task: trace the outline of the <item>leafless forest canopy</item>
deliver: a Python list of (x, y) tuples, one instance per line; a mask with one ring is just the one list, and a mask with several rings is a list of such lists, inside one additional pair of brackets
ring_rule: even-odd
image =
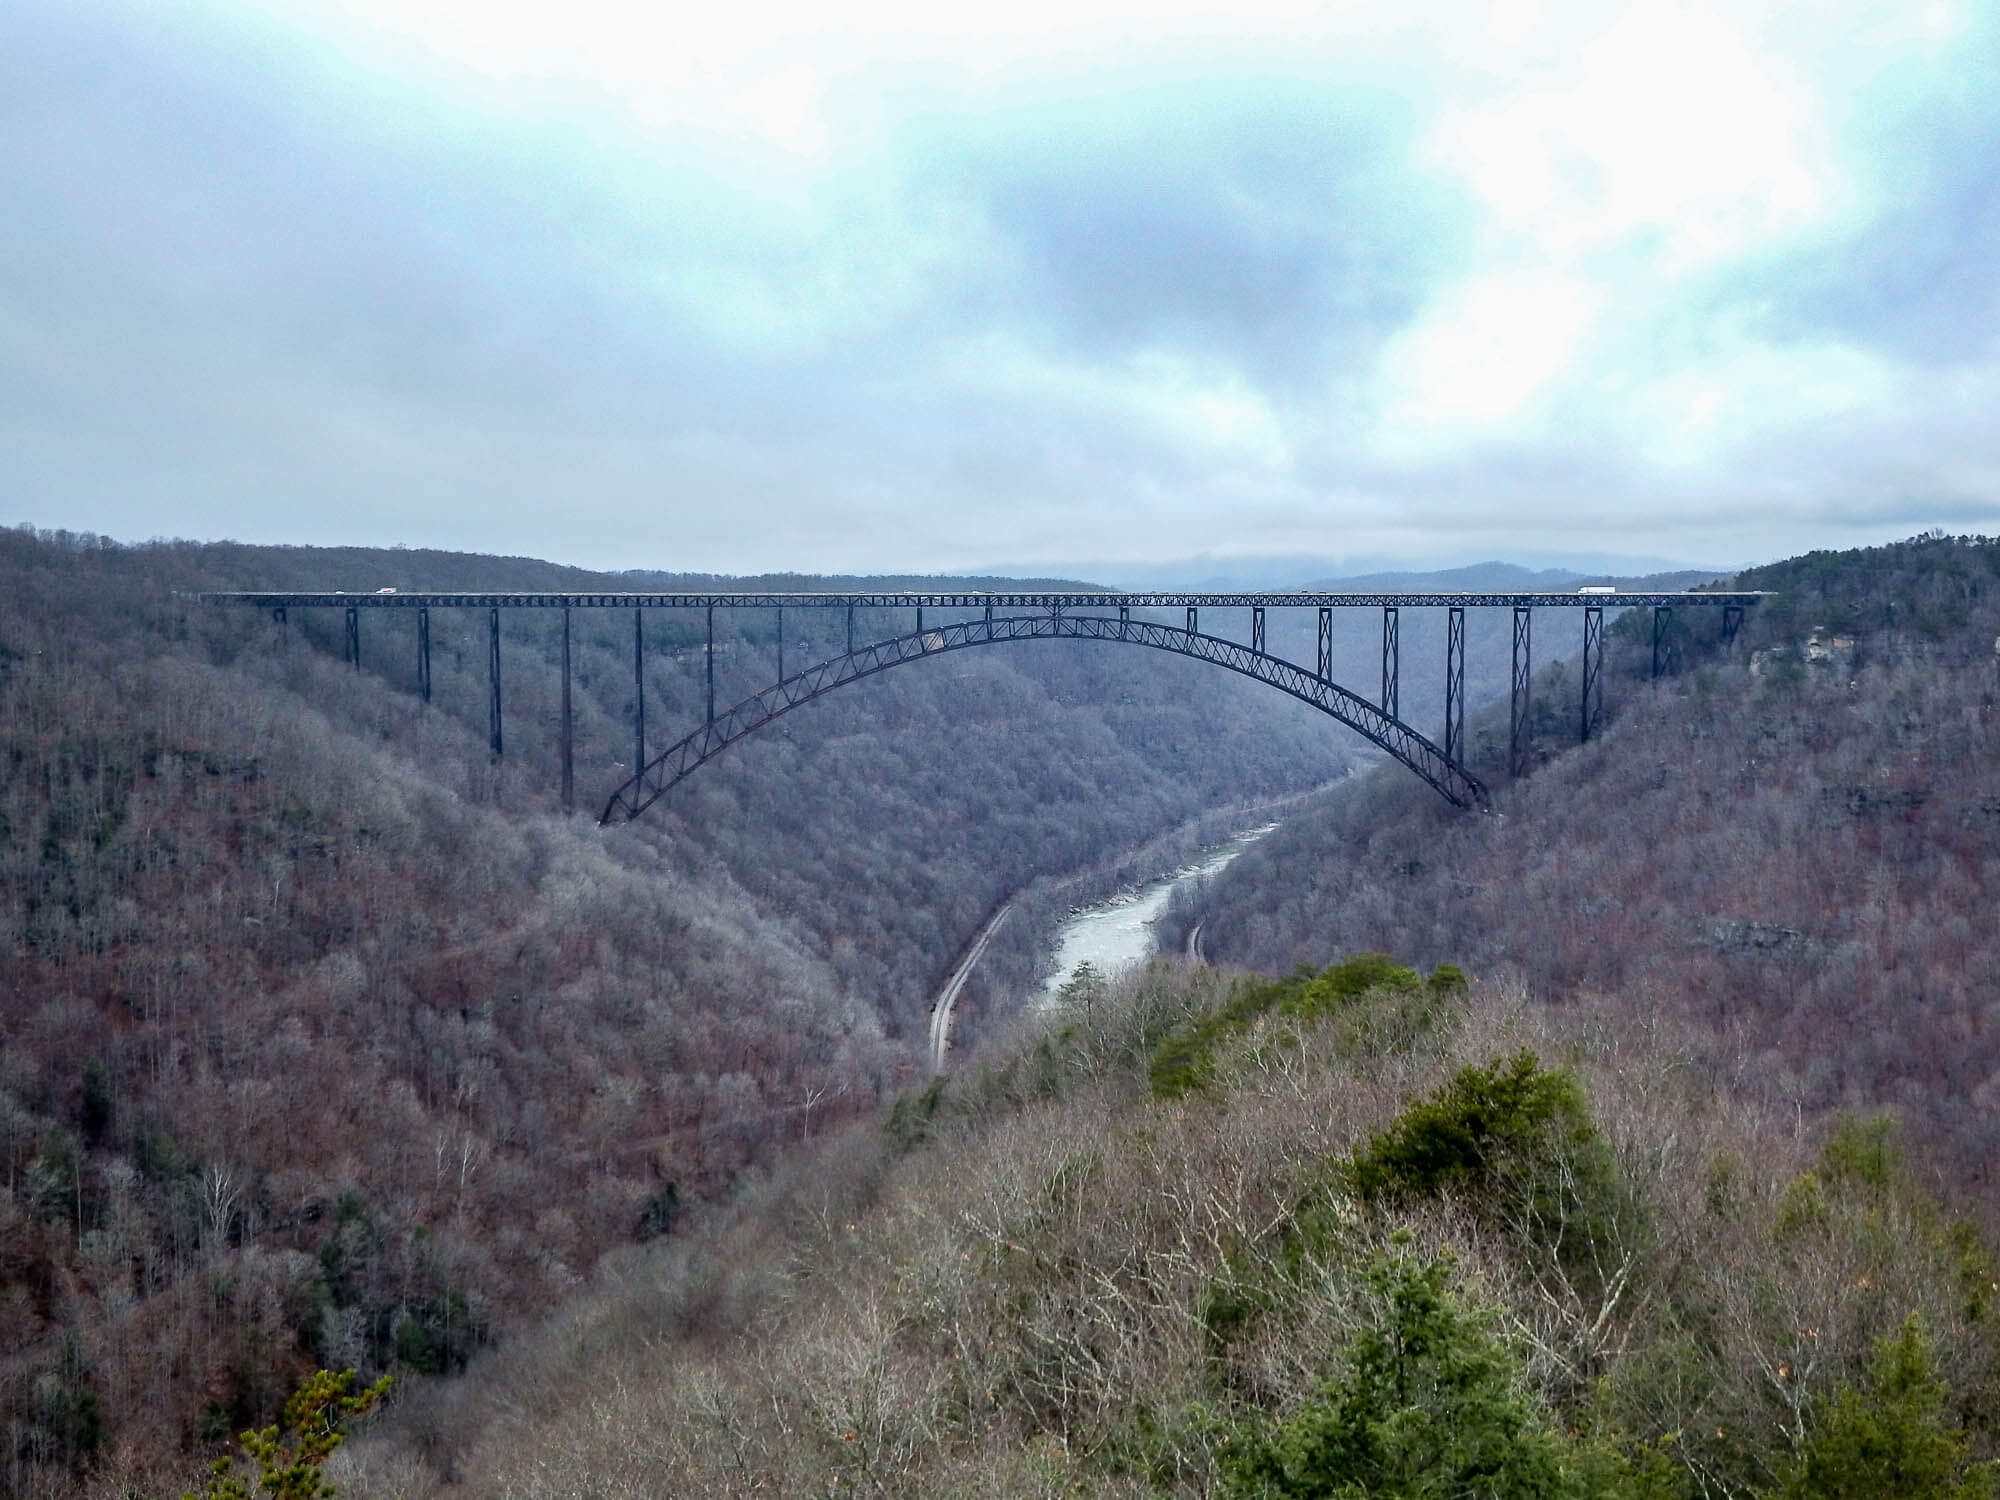
[[(1498, 819), (1455, 819), (1386, 773), (1338, 790), (1245, 856), (1180, 913), (1215, 960), (1276, 972), (1332, 954), (1380, 948), (1416, 962), (1456, 961), (1479, 973), (1513, 975), (1552, 996), (1606, 996), (1713, 1027), (1760, 1076), (1760, 1086), (1808, 1111), (1893, 1107), (1940, 1171), (1992, 1219), (1992, 1163), (2000, 1147), (2000, 932), (1991, 903), (2000, 883), (2000, 544), (1936, 537), (1859, 553), (1817, 554), (1741, 574), (1740, 587), (1774, 590), (1727, 651), (1710, 623), (1680, 620), (1682, 672), (1653, 688), (1648, 620), (1630, 613), (1610, 646), (1612, 725), (1597, 744), (1576, 749), (1574, 662), (1538, 682), (1538, 762), (1532, 777), (1505, 790)], [(1504, 780), (1505, 722), (1480, 724), (1481, 775)]]
[[(26, 1496), (167, 1491), (319, 1365), (403, 1376), (393, 1408), (335, 1463), (343, 1495), (1291, 1495), (1460, 1493), (1625, 1497), (1822, 1496), (1828, 1473), (1872, 1473), (1852, 1494), (1979, 1496), (2000, 1432), (1993, 1156), (2000, 1052), (1991, 897), (2000, 849), (2000, 545), (1941, 536), (1758, 568), (1736, 582), (1774, 593), (1726, 643), (1711, 612), (1680, 611), (1660, 683), (1644, 611), (1613, 620), (1603, 734), (1579, 748), (1575, 647), (1538, 618), (1533, 770), (1508, 779), (1504, 701), (1470, 726), (1496, 816), (1455, 814), (1393, 764), (1345, 780), (1171, 914), (1170, 952), (1199, 921), (1204, 965), (1075, 985), (1044, 1023), (1009, 1015), (1037, 957), (1028, 921), (972, 996), (974, 1056), (934, 1087), (916, 1065), (928, 990), (996, 902), (1049, 874), (1096, 869), (1221, 805), (1334, 780), (1352, 752), (1277, 694), (1150, 653), (1078, 644), (963, 653), (833, 696), (705, 769), (635, 827), (605, 834), (554, 809), (555, 617), (508, 620), (506, 761), (486, 758), (483, 620), (433, 615), (437, 708), (417, 705), (409, 629), (365, 617), (362, 673), (340, 664), (336, 619), (271, 621), (176, 604), (176, 587), (596, 587), (600, 579), (536, 563), (435, 555), (103, 544), (0, 532), (0, 958), (6, 981), (0, 1084), (0, 1372), (6, 1489)], [(579, 616), (579, 793), (610, 785), (631, 755), (630, 615)], [(649, 624), (648, 736), (658, 745), (700, 713), (693, 621)], [(775, 671), (775, 620), (729, 617), (720, 696), (750, 691)], [(1432, 620), (1405, 618), (1405, 707), (1431, 688)], [(786, 661), (831, 651), (835, 622), (786, 619)], [(1420, 1379), (1383, 1384), (1382, 1351), (1421, 1336)], [(1476, 640), (1479, 681), (1503, 687), (1504, 641)], [(1463, 1433), (1452, 1448), (1382, 1434)], [(1340, 649), (1367, 660), (1365, 621)]]
[[(996, 903), (1040, 877), (1090, 868), (1230, 800), (1295, 791), (1337, 776), (1349, 752), (1304, 709), (1215, 672), (1149, 653), (1046, 643), (928, 662), (846, 690), (729, 753), (634, 825), (607, 833), (555, 809), (558, 616), (515, 611), (504, 618), (505, 760), (487, 757), (484, 616), (433, 611), (434, 710), (417, 702), (412, 615), (366, 614), (360, 674), (341, 664), (337, 612), (271, 619), (177, 602), (171, 592), (207, 588), (606, 588), (610, 580), (538, 563), (424, 553), (111, 544), (17, 530), (0, 534), (0, 945), (6, 1046), (0, 1065), (0, 1382), (9, 1475), (79, 1473), (111, 1452), (189, 1456), (270, 1413), (313, 1364), (445, 1371), (579, 1283), (599, 1257), (751, 1182), (785, 1146), (870, 1111), (915, 1074), (929, 991)], [(632, 615), (578, 612), (575, 617), (579, 801), (599, 798), (630, 771)], [(685, 733), (701, 710), (697, 620), (647, 616), (649, 743)], [(776, 671), (776, 619), (725, 615), (718, 691), (747, 694)], [(999, 997), (1025, 989), (1039, 954), (1019, 938), (969, 996), (968, 1036)], [(786, 617), (788, 664), (831, 653), (843, 619), (797, 611)]]
[[(905, 1097), (881, 1130), (844, 1135), (743, 1209), (653, 1256), (626, 1259), (561, 1319), (501, 1352), (479, 1379), (421, 1393), (341, 1461), (343, 1494), (392, 1494), (1060, 1497), (1492, 1495), (1644, 1500), (1697, 1496), (1964, 1495), (1967, 1462), (1993, 1454), (1996, 1263), (1938, 1207), (1880, 1121), (1806, 1130), (1789, 1110), (1732, 1086), (1727, 1047), (1612, 1003), (1550, 1007), (1492, 981), (1462, 990), (1383, 965), (1387, 983), (1314, 1015), (1305, 984), (1214, 1044), (1196, 1091), (1162, 1098), (1160, 1057), (1192, 1028), (1271, 998), (1220, 971), (1158, 969), (1131, 984), (1073, 989), (1055, 1034), (935, 1093)], [(1813, 1483), (1883, 1437), (1924, 1463), (1875, 1467), (1842, 1491)], [(1430, 1148), (1478, 1115), (1480, 1150), (1427, 1177)], [(1908, 1385), (1882, 1379), (1883, 1348), (1904, 1339)]]

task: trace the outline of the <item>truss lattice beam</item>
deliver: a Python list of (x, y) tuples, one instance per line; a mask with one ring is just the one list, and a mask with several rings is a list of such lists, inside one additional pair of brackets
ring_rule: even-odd
[(1360, 697), (1294, 663), (1257, 652), (1243, 644), (1151, 622), (1111, 616), (1038, 614), (960, 622), (867, 645), (852, 653), (824, 661), (738, 703), (658, 755), (610, 796), (599, 822), (630, 821), (704, 762), (792, 709), (847, 684), (904, 663), (974, 646), (1040, 639), (1094, 639), (1142, 645), (1203, 660), (1260, 680), (1308, 703), (1355, 730), (1405, 764), (1457, 806), (1486, 807), (1485, 786), (1418, 731)]

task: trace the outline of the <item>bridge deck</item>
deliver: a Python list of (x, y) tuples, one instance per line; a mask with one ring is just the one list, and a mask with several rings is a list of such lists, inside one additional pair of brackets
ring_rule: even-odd
[(1361, 593), (1335, 592), (949, 592), (789, 593), (767, 592), (654, 593), (568, 592), (393, 592), (357, 593), (323, 592), (202, 592), (191, 596), (200, 603), (278, 608), (656, 608), (817, 607), (981, 609), (987, 607), (1045, 609), (1231, 607), (1296, 608), (1550, 607), (1743, 606), (1767, 597), (1763, 592), (1690, 591), (1593, 593), (1399, 592)]

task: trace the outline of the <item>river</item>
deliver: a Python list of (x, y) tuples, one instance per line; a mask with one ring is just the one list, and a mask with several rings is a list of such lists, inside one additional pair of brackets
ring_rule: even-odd
[(1242, 831), (1225, 842), (1202, 851), (1195, 861), (1172, 874), (1073, 913), (1057, 931), (1055, 972), (1045, 983), (1045, 998), (1052, 999), (1086, 961), (1107, 977), (1141, 964), (1155, 952), (1155, 933), (1151, 924), (1164, 912), (1175, 890), (1186, 883), (1217, 873), (1242, 854), (1244, 850), (1279, 826), (1274, 822)]

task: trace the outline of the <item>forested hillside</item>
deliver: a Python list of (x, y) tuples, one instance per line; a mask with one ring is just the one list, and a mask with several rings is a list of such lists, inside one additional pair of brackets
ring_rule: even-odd
[[(186, 603), (173, 591), (209, 588), (611, 588), (628, 581), (522, 561), (433, 554), (157, 544), (0, 532), (0, 1249), (0, 1477), (9, 1493), (60, 1493), (80, 1476), (192, 1462), (245, 1423), (262, 1421), (314, 1364), (442, 1373), (580, 1284), (607, 1248), (665, 1234), (751, 1181), (791, 1144), (860, 1114), (915, 1076), (928, 991), (995, 904), (1035, 876), (1093, 865), (1226, 801), (1311, 787), (1337, 776), (1348, 753), (1322, 718), (1252, 684), (1155, 653), (1042, 643), (921, 663), (844, 691), (728, 754), (632, 826), (606, 831), (555, 806), (556, 616), (510, 613), (504, 638), (507, 759), (487, 758), (484, 618), (432, 613), (435, 708), (417, 702), (409, 618), (365, 615), (360, 673), (339, 661), (337, 614), (269, 618)], [(631, 616), (577, 615), (579, 800), (589, 804), (630, 771)], [(658, 747), (700, 712), (693, 621), (647, 618), (649, 739)], [(719, 666), (726, 698), (766, 684), (775, 669), (775, 620), (729, 616)], [(835, 622), (788, 619), (787, 662), (827, 649)]]
[(1451, 958), (1482, 974), (1510, 974), (1551, 996), (1597, 997), (1713, 1027), (1760, 1089), (1805, 1111), (1893, 1106), (1955, 1195), (1998, 1218), (1992, 1162), (2000, 1145), (2000, 929), (1991, 918), (2000, 880), (2000, 656), (2000, 542), (1932, 536), (1869, 551), (1817, 554), (1741, 574), (1739, 587), (1773, 591), (1726, 651), (1709, 623), (1680, 621), (1681, 672), (1651, 685), (1649, 620), (1638, 610), (1618, 622), (1610, 655), (1612, 722), (1599, 742), (1575, 748), (1575, 673), (1545, 674), (1537, 686), (1538, 767), (1523, 783), (1504, 785), (1505, 720), (1482, 727), (1480, 773), (1500, 787), (1496, 817), (1459, 817), (1393, 766), (1339, 789), (1244, 856), (1183, 913), (1212, 959), (1277, 971), (1352, 949), (1385, 948), (1427, 963)]
[(1615, 1002), (1551, 1007), (1444, 966), (1426, 977), (1371, 956), (1273, 983), (1161, 965), (1130, 984), (1072, 987), (1055, 1029), (818, 1150), (780, 1184), (678, 1244), (627, 1255), (601, 1288), (449, 1390), (414, 1391), (332, 1466), (343, 1496), (531, 1496), (1218, 1497), (1228, 1500), (1467, 1497), (1485, 1500), (1964, 1499), (1991, 1494), (2000, 1384), (1999, 1268), (1978, 1234), (1944, 1213), (1885, 1121), (1852, 1118), (1805, 1130), (1791, 1110), (1738, 1089), (1726, 1046)]
[[(0, 532), (0, 1149), (0, 1474), (10, 1495), (160, 1493), (323, 1365), (405, 1377), (381, 1428), (342, 1462), (344, 1494), (1308, 1494), (1376, 1449), (1328, 1449), (1335, 1431), (1475, 1430), (1524, 1495), (1807, 1497), (1884, 1411), (1931, 1477), (1877, 1493), (1975, 1495), (1994, 1440), (1993, 1265), (1954, 1211), (1991, 1224), (2000, 1027), (1990, 906), (2000, 848), (2000, 544), (1939, 538), (1753, 570), (1739, 584), (1774, 591), (1728, 645), (1705, 612), (1681, 611), (1661, 684), (1643, 611), (1613, 623), (1605, 734), (1577, 748), (1573, 646), (1539, 628), (1533, 773), (1507, 780), (1504, 717), (1474, 716), (1472, 750), (1497, 812), (1457, 814), (1393, 764), (1351, 777), (1242, 858), (1175, 918), (1211, 959), (1276, 973), (1377, 949), (1437, 971), (1426, 981), (1375, 960), (1273, 985), (1206, 969), (1072, 990), (1055, 1032), (992, 1046), (985, 1070), (926, 1091), (917, 1049), (929, 991), (995, 904), (1041, 877), (1098, 869), (1218, 808), (1336, 780), (1353, 754), (1318, 716), (1250, 683), (1159, 654), (1071, 642), (956, 654), (847, 689), (722, 757), (633, 825), (605, 831), (555, 805), (556, 616), (507, 617), (505, 760), (487, 757), (484, 619), (433, 612), (434, 708), (417, 702), (408, 619), (364, 615), (361, 672), (340, 662), (337, 615), (275, 621), (174, 598), (193, 588), (629, 588), (528, 560), (157, 544)], [(630, 772), (630, 615), (576, 616), (580, 802)], [(649, 744), (691, 728), (702, 700), (697, 621), (647, 619)], [(730, 701), (776, 673), (777, 619), (725, 614), (718, 696)], [(1382, 1404), (1382, 1342), (1418, 1335), (1441, 1351), (1410, 1405)], [(1379, 620), (1343, 617), (1340, 675), (1367, 689)], [(983, 986), (991, 1002), (1027, 989), (1037, 945), (1019, 933)], [(829, 652), (843, 622), (786, 615), (786, 663)], [(1405, 704), (1432, 681), (1423, 618), (1404, 612)], [(1408, 1494), (1459, 1460), (1417, 1445), (1394, 1458)], [(1482, 637), (1473, 680), (1504, 681), (1505, 641)], [(1835, 1116), (1890, 1105), (1901, 1127)]]

